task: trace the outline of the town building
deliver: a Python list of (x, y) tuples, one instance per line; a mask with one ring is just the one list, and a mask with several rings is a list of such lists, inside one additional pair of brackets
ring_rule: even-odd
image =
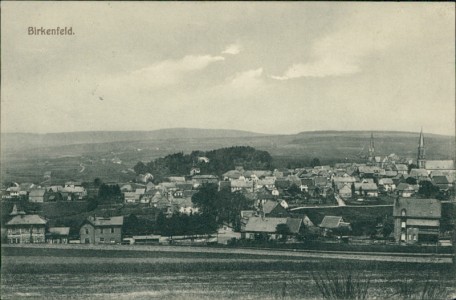
[(50, 244), (67, 244), (69, 240), (69, 237), (70, 227), (50, 227), (47, 232), (46, 235), (46, 242)]
[(303, 219), (297, 218), (288, 218), (266, 217), (250, 217), (247, 222), (245, 226), (241, 231), (242, 237), (247, 239), (266, 240), (270, 239), (273, 240), (281, 238), (281, 233), (277, 232), (278, 225), (283, 224), (287, 225), (289, 230), (289, 235), (294, 236), (299, 235), (303, 231), (305, 227)]
[(426, 199), (400, 198), (395, 200), (393, 211), (394, 223), (394, 235), (396, 242), (409, 244), (412, 243), (437, 243), (439, 238), (439, 233), (441, 213), (441, 201), (434, 199)]
[(123, 216), (109, 217), (100, 217), (93, 216), (88, 217), (80, 229), (80, 242), (86, 244), (119, 244), (122, 240), (122, 236)]
[(350, 231), (351, 229), (350, 223), (344, 221), (343, 217), (339, 216), (325, 216), (319, 226), (321, 230), (321, 234), (324, 236), (329, 236), (334, 233), (336, 233), (339, 231)]
[(23, 211), (18, 211), (15, 204), (10, 215), (12, 219), (6, 223), (7, 235), (7, 242), (10, 244), (18, 244), (41, 243), (45, 243), (45, 230), (47, 222), (46, 220), (38, 215), (34, 214), (27, 214)]

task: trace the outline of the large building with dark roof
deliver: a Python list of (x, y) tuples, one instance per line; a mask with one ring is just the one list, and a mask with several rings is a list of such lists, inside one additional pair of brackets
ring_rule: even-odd
[(26, 214), (22, 211), (18, 211), (15, 205), (11, 214), (12, 219), (6, 223), (7, 233), (7, 242), (11, 244), (45, 243), (45, 230), (47, 221), (38, 215), (34, 214)]
[(408, 244), (419, 243), (426, 243), (430, 242), (434, 243), (438, 242), (440, 225), (441, 211), (441, 202), (436, 199), (397, 198), (395, 202), (393, 210), (394, 224), (394, 235), (396, 242)]

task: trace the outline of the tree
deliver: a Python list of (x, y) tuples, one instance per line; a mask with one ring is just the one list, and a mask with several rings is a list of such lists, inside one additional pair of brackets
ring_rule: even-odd
[(96, 178), (95, 177), (94, 182), (95, 187), (100, 187), (102, 183), (101, 179), (100, 178)]
[(100, 189), (99, 187), (98, 197), (100, 201), (107, 202), (115, 202), (119, 201), (122, 197), (122, 194), (119, 185), (111, 185), (101, 184)]
[(412, 169), (416, 169), (419, 167), (417, 165), (412, 163), (413, 164), (409, 164), (408, 167), (408, 172), (409, 174)]
[(203, 214), (207, 214), (217, 216), (217, 205), (216, 201), (217, 197), (217, 185), (213, 184), (203, 184), (199, 191), (192, 196), (192, 201), (200, 210)]
[(405, 181), (406, 183), (411, 185), (415, 185), (417, 184), (417, 180), (413, 177), (408, 177)]
[(249, 209), (251, 205), (249, 202), (241, 192), (236, 192), (232, 193), (226, 190), (218, 191), (217, 185), (213, 184), (204, 184), (197, 193), (192, 196), (192, 201), (200, 210), (204, 214), (214, 216), (218, 224), (227, 223), (232, 224), (236, 224), (236, 218), (240, 213), (241, 210)]
[(88, 199), (87, 210), (89, 212), (95, 210), (98, 206), (99, 203), (98, 203), (97, 199), (91, 198)]
[(133, 168), (137, 175), (138, 174), (142, 174), (147, 173), (149, 168), (142, 162), (141, 161), (137, 163), (134, 167), (135, 168)]
[(439, 188), (435, 186), (429, 181), (421, 181), (419, 184), (419, 189), (418, 193), (423, 196), (427, 198), (435, 197), (439, 192)]
[(313, 158), (311, 162), (311, 165), (312, 167), (321, 166), (321, 162), (320, 162), (319, 158)]
[(294, 196), (302, 193), (301, 192), (301, 191), (299, 187), (294, 183), (288, 188), (287, 192), (291, 195)]
[(288, 225), (284, 223), (280, 224), (279, 223), (276, 227), (276, 233), (280, 235), (281, 235), (281, 239), (282, 241), (286, 241), (288, 236), (292, 233), (291, 232), (290, 229)]

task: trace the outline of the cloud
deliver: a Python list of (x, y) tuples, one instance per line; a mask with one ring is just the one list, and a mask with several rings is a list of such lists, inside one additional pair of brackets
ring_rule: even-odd
[(101, 84), (104, 88), (130, 87), (143, 89), (147, 89), (164, 87), (176, 84), (185, 76), (193, 72), (199, 71), (204, 69), (214, 62), (222, 61), (226, 58), (219, 56), (203, 55), (197, 56), (189, 55), (177, 60), (165, 60), (137, 70), (132, 71), (126, 74), (121, 74), (109, 79)]
[(286, 80), (295, 78), (308, 77), (320, 78), (332, 76), (344, 76), (358, 73), (362, 71), (363, 63), (366, 59), (393, 47), (397, 48), (421, 36), (418, 29), (427, 20), (412, 10), (398, 10), (393, 8), (384, 13), (379, 13), (371, 9), (361, 9), (351, 13), (339, 21), (333, 31), (313, 41), (310, 47), (307, 61), (295, 63), (282, 74), (270, 77), (277, 80)]
[(241, 52), (241, 46), (237, 44), (232, 44), (228, 46), (222, 53), (223, 54), (237, 55), (238, 54)]
[(271, 78), (278, 80), (286, 80), (295, 78), (306, 77), (315, 77), (320, 78), (330, 76), (340, 76), (352, 74), (359, 72), (361, 69), (356, 63), (347, 61), (346, 62), (328, 59), (321, 59), (313, 62), (308, 63), (304, 64), (294, 64), (285, 72), (283, 76), (271, 76)]
[(252, 86), (260, 84), (262, 81), (261, 76), (262, 78), (263, 70), (262, 68), (257, 68), (259, 69), (255, 69), (242, 72), (236, 74), (228, 79), (230, 85), (234, 87), (239, 87), (237, 88)]

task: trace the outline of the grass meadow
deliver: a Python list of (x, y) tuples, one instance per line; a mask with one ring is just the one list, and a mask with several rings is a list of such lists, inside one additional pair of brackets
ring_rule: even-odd
[[(106, 250), (92, 249), (81, 250), (74, 249), (18, 248), (3, 247), (2, 252), (2, 299), (133, 299), (347, 299), (444, 299), (456, 296), (455, 275), (451, 265), (369, 262), (314, 259), (300, 257), (274, 256), (230, 253), (180, 252)], [(422, 298), (423, 294), (432, 298)]]

